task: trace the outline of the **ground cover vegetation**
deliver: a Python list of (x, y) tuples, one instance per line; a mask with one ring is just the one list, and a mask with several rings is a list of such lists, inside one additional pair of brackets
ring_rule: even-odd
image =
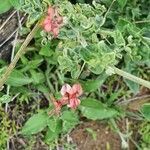
[[(12, 11), (17, 14), (17, 29), (14, 33), (14, 37), (11, 49), (11, 56), (8, 60), (0, 59), (0, 149), (20, 150), (24, 149), (28, 150), (41, 149), (47, 150), (52, 149), (65, 149), (69, 150), (80, 149), (111, 149), (133, 149), (146, 150), (150, 149), (150, 6), (150, 1), (144, 0), (69, 0), (8, 0), (0, 1), (0, 14), (3, 15), (8, 11)], [(9, 22), (10, 18), (6, 18), (8, 19), (0, 26), (0, 30)]]

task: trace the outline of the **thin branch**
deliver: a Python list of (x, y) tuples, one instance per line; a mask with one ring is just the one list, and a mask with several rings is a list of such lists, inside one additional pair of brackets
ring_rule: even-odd
[(145, 87), (149, 88), (150, 90), (150, 82), (135, 76), (122, 70), (115, 67), (111, 67), (111, 68), (114, 72), (115, 73), (125, 78), (137, 83), (144, 86)]

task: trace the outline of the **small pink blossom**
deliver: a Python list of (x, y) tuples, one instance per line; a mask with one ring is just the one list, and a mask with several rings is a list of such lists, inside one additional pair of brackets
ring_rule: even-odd
[(60, 91), (62, 96), (65, 96), (67, 94), (68, 95), (71, 89), (71, 86), (68, 84), (66, 84), (62, 86), (61, 91)]
[(76, 98), (73, 98), (69, 100), (69, 104), (67, 106), (73, 109), (76, 109), (79, 104), (80, 106), (80, 99), (79, 99), (75, 97)]
[(76, 94), (77, 97), (82, 95), (82, 92), (83, 94), (82, 88), (80, 84), (74, 84), (72, 88), (72, 91), (71, 92)]
[(75, 84), (71, 87), (70, 85), (66, 84), (62, 87), (61, 92), (62, 96), (66, 98), (68, 101), (68, 105), (67, 106), (73, 109), (77, 109), (76, 108), (80, 103), (80, 99), (77, 98), (82, 95), (83, 91), (82, 92), (82, 88), (80, 84)]
[(59, 15), (57, 9), (53, 7), (50, 6), (48, 9), (46, 18), (44, 19), (43, 23), (43, 27), (46, 32), (50, 32), (53, 33), (54, 37), (57, 37), (59, 33), (59, 29), (61, 28), (63, 22), (63, 18)]
[[(55, 12), (53, 7), (49, 6), (47, 13), (49, 16), (53, 17)], [(52, 19), (52, 18), (51, 17), (51, 19)]]
[(60, 92), (62, 96), (63, 97), (59, 100), (56, 100), (54, 101), (55, 111), (58, 115), (59, 114), (62, 107), (62, 106), (66, 105), (70, 108), (72, 109), (76, 109), (79, 105), (80, 103), (80, 99), (78, 97), (82, 95), (83, 91), (82, 92), (82, 88), (80, 84), (74, 84), (72, 87), (68, 84), (64, 84), (66, 85), (63, 85)]

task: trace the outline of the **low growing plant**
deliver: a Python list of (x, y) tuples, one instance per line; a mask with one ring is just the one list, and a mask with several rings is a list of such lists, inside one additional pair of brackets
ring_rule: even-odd
[[(134, 3), (130, 2), (130, 7), (126, 0), (102, 1), (94, 0), (92, 4), (82, 3), (73, 4), (67, 0), (62, 1), (58, 0), (41, 0), (31, 1), (27, 0), (15, 1), (9, 0), (8, 3), (10, 3), (2, 12), (6, 11), (12, 6), (21, 11), (28, 14), (26, 25), (21, 32), (23, 35), (23, 30), (27, 29), (28, 35), (25, 40), (19, 48), (14, 58), (8, 67), (3, 67), (0, 71), (1, 76), (0, 83), (0, 88), (5, 90), (4, 84), (13, 88), (11, 94), (2, 92), (0, 93), (1, 97), (0, 102), (3, 104), (7, 104), (12, 101), (12, 96), (17, 93), (22, 93), (19, 97), (19, 101), (25, 101), (29, 104), (29, 101), (42, 95), (48, 102), (45, 109), (41, 108), (37, 109), (36, 113), (29, 118), (19, 133), (28, 136), (35, 134), (39, 132), (43, 132), (45, 141), (47, 143), (51, 142), (58, 138), (60, 134), (65, 134), (77, 125), (80, 121), (79, 114), (89, 119), (96, 120), (100, 120), (119, 117), (122, 114), (118, 107), (114, 106), (113, 103), (120, 95), (119, 90), (115, 91), (109, 99), (105, 101), (101, 101), (100, 88), (103, 83), (110, 79), (112, 75), (116, 74), (122, 76), (124, 82), (133, 93), (138, 93), (139, 89), (139, 84), (150, 89), (150, 82), (140, 78), (141, 75), (138, 68), (150, 66), (149, 62), (150, 54), (150, 46), (149, 42), (150, 38), (148, 34), (149, 29), (145, 25), (141, 26), (137, 24), (136, 19), (138, 20), (142, 18), (138, 13), (140, 5), (136, 11)], [(133, 14), (130, 17), (129, 13)], [(30, 42), (30, 47), (27, 47)], [(19, 66), (17, 63), (19, 60)]]

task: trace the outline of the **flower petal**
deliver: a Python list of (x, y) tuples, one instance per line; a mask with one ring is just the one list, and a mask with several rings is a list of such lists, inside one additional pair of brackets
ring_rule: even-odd
[(51, 30), (51, 25), (50, 24), (46, 24), (45, 26), (44, 24), (44, 29), (46, 32), (50, 32)]
[(80, 99), (76, 98), (73, 98), (69, 100), (69, 104), (67, 106), (73, 109), (76, 109), (80, 103)]
[(83, 92), (82, 88), (80, 84), (74, 84), (72, 88), (72, 92), (76, 94), (76, 96), (81, 96)]
[(48, 16), (44, 19), (43, 24), (43, 25), (50, 24), (51, 24), (51, 20), (49, 16)]
[(51, 18), (53, 18), (55, 11), (56, 10), (52, 7), (49, 7), (47, 12), (50, 17), (51, 15)]
[(53, 28), (52, 30), (54, 37), (57, 37), (59, 33), (59, 28)]
[(62, 96), (64, 96), (69, 93), (70, 89), (71, 91), (71, 86), (68, 84), (66, 84), (62, 86), (61, 91), (60, 91)]

